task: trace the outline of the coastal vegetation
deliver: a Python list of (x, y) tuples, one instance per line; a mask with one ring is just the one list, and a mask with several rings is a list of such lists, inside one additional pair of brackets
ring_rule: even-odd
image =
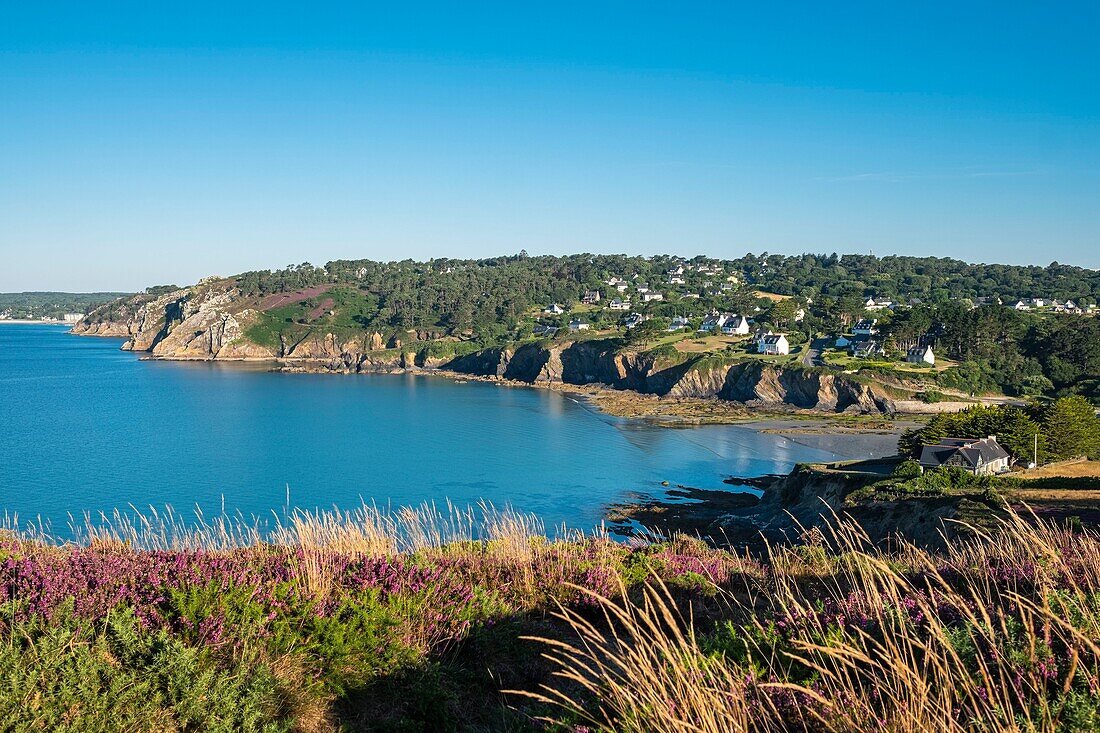
[(755, 555), (720, 550), (684, 535), (624, 545), (600, 536), (567, 535), (550, 541), (532, 518), (486, 507), (480, 514), (427, 507), (393, 516), (368, 509), (343, 514), (297, 515), (266, 535), (222, 519), (189, 531), (163, 515), (91, 527), (79, 543), (60, 546), (26, 533), (8, 532), (0, 542), (0, 724), (5, 730), (486, 731), (835, 731), (1094, 730), (1100, 723), (1100, 539), (1095, 532), (1012, 514), (933, 552), (901, 540), (882, 551), (849, 519), (805, 532), (794, 545), (774, 545)]
[(999, 444), (1015, 459), (1025, 464), (1034, 459), (1042, 463), (1081, 457), (1095, 459), (1100, 458), (1100, 418), (1091, 404), (1079, 395), (1023, 407), (1012, 405), (976, 405), (955, 413), (942, 413), (935, 415), (924, 425), (906, 432), (899, 440), (899, 449), (903, 455), (919, 458), (922, 446), (937, 443), (944, 437), (979, 438), (995, 435)]
[[(865, 377), (896, 399), (914, 405), (963, 401), (983, 395), (1050, 398), (1078, 394), (1100, 404), (1100, 322), (1094, 317), (1100, 290), (1100, 273), (1055, 263), (1047, 267), (973, 265), (952, 259), (821, 255), (750, 255), (730, 261), (701, 257), (599, 255), (533, 256), (521, 254), (487, 259), (382, 262), (346, 260), (208, 278), (189, 288), (158, 287), (104, 305), (76, 329), (80, 333), (128, 336), (134, 350), (149, 350), (164, 358), (268, 358), (328, 362), (327, 368), (350, 369), (445, 365), (449, 359), (482, 350), (516, 351), (527, 344), (562, 345), (596, 338), (608, 343), (608, 358), (661, 348), (665, 364), (687, 360), (670, 352), (719, 357), (726, 363), (760, 361), (786, 367), (798, 365)], [(742, 313), (752, 325), (747, 330), (725, 332), (703, 321), (713, 313)], [(761, 354), (754, 333), (784, 332), (791, 353)], [(905, 358), (914, 347), (935, 349), (935, 365)], [(872, 339), (875, 348), (863, 353), (836, 340)], [(851, 335), (860, 322), (866, 334)]]
[(50, 292), (23, 292), (19, 293), (0, 293), (0, 319), (25, 320), (38, 320), (42, 319), (61, 320), (68, 314), (84, 314), (125, 296), (127, 294), (116, 292), (79, 293)]

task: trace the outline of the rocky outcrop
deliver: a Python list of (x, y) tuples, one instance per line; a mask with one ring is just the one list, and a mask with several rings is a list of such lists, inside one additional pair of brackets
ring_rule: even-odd
[(742, 528), (748, 523), (752, 530), (774, 542), (796, 538), (810, 528), (834, 526), (839, 518), (856, 521), (872, 543), (888, 542), (900, 535), (920, 546), (938, 548), (959, 535), (962, 527), (951, 519), (958, 517), (959, 497), (938, 497), (922, 498), (917, 504), (912, 500), (876, 500), (850, 501), (853, 492), (881, 480), (881, 476), (867, 474), (832, 472), (810, 467), (798, 467), (788, 475), (779, 478), (766, 487), (760, 505), (751, 511), (729, 516), (719, 522), (727, 531)]
[(681, 354), (677, 352), (623, 350), (618, 340), (588, 340), (553, 343), (536, 342), (514, 347), (494, 347), (450, 358), (433, 355), (442, 335), (431, 330), (411, 330), (394, 333), (365, 332), (349, 337), (311, 327), (295, 339), (275, 334), (265, 344), (249, 338), (250, 329), (259, 323), (261, 303), (241, 298), (232, 280), (210, 278), (195, 286), (157, 295), (141, 295), (103, 307), (74, 328), (75, 333), (127, 336), (125, 348), (168, 359), (225, 360), (272, 359), (293, 370), (351, 372), (441, 369), (457, 373), (535, 384), (603, 384), (614, 388), (670, 397), (726, 400), (761, 406), (785, 406), (835, 412), (893, 412), (893, 405), (885, 394), (851, 376), (828, 371), (711, 356)]
[(514, 351), (502, 348), (488, 349), (454, 359), (442, 365), (446, 370), (485, 377), (496, 377), (529, 383), (591, 384), (595, 383), (662, 396), (730, 400), (758, 406), (785, 406), (834, 412), (880, 413), (894, 411), (890, 399), (869, 384), (862, 383), (847, 375), (794, 367), (779, 367), (760, 362), (737, 362), (708, 357), (661, 363), (661, 359), (651, 354), (619, 351), (611, 341), (584, 341), (546, 346), (528, 343)]

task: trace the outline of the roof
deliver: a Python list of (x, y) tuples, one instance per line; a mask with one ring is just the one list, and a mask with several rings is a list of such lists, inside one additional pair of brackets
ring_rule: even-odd
[(765, 335), (762, 341), (766, 344), (776, 344), (781, 339), (786, 340), (784, 334), (774, 334), (770, 335)]
[(938, 445), (923, 445), (920, 461), (921, 465), (927, 467), (939, 467), (955, 456), (961, 457), (968, 466), (975, 467), (998, 460), (1009, 458), (1009, 454), (1001, 447), (993, 435), (983, 439), (969, 438), (943, 438)]

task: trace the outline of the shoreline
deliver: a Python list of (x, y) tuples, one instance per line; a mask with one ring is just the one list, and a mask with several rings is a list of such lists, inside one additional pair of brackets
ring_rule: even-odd
[[(597, 412), (620, 418), (641, 420), (664, 428), (683, 428), (707, 425), (759, 425), (762, 431), (788, 436), (821, 434), (827, 429), (830, 435), (900, 433), (928, 416), (923, 413), (871, 413), (837, 412), (806, 408), (756, 405), (713, 398), (671, 397), (616, 388), (602, 383), (574, 384), (559, 382), (529, 382), (453, 371), (436, 367), (383, 367), (359, 370), (329, 368), (328, 363), (314, 359), (293, 360), (275, 357), (247, 357), (221, 358), (162, 356), (135, 351), (141, 360), (186, 363), (212, 363), (230, 365), (270, 365), (270, 371), (289, 374), (364, 375), (419, 375), (447, 379), (458, 383), (478, 382), (511, 388), (528, 388), (555, 391), (578, 398)], [(79, 333), (73, 335), (109, 338), (103, 335)]]
[(65, 326), (71, 329), (77, 324), (63, 321), (42, 320), (32, 319), (0, 319), (0, 325), (8, 324), (21, 325), (52, 325)]

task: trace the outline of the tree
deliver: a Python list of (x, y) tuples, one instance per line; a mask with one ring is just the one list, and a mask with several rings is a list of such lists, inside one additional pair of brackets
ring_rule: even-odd
[(642, 323), (627, 331), (624, 341), (629, 345), (644, 345), (659, 338), (664, 335), (670, 323), (668, 319), (660, 317), (655, 317)]
[(1091, 458), (1100, 458), (1100, 422), (1093, 407), (1083, 396), (1059, 398), (1044, 408), (1041, 413), (1041, 422), (1051, 457), (1057, 460), (1083, 456)]
[(955, 413), (940, 413), (932, 417), (924, 427), (905, 432), (899, 440), (899, 453), (916, 458), (920, 456), (922, 445), (935, 444), (945, 437), (968, 438), (985, 438), (995, 434), (999, 443), (1009, 454), (1018, 459), (1030, 457), (1033, 451), (1035, 438), (1039, 434), (1041, 451), (1046, 444), (1041, 428), (1024, 409), (1009, 405), (988, 406), (976, 405)]

